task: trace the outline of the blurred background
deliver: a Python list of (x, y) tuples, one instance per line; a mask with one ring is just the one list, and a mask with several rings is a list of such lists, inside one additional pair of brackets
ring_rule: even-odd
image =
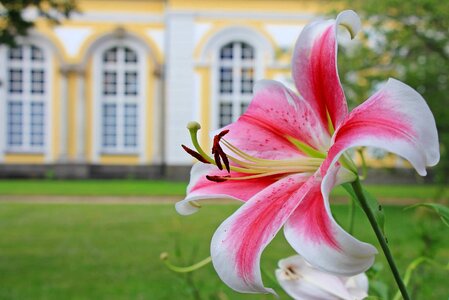
[[(210, 266), (200, 275), (178, 275), (171, 272), (158, 260), (159, 252), (169, 251), (178, 264), (188, 264), (207, 256), (209, 240), (214, 230), (236, 207), (232, 204), (212, 205), (208, 214), (186, 219), (176, 215), (171, 203), (183, 198), (193, 160), (181, 149), (180, 144), (191, 145), (186, 125), (192, 119), (201, 123), (200, 142), (210, 148), (210, 132), (235, 121), (245, 110), (251, 99), (253, 84), (262, 78), (278, 80), (293, 88), (290, 61), (295, 40), (306, 24), (316, 19), (333, 18), (343, 9), (354, 9), (361, 17), (365, 26), (353, 42), (342, 29), (339, 53), (339, 73), (351, 108), (364, 101), (390, 77), (398, 78), (418, 90), (427, 101), (437, 120), (442, 156), (440, 164), (425, 178), (419, 177), (403, 159), (379, 149), (362, 149), (368, 167), (368, 189), (380, 199), (394, 217), (390, 224), (392, 244), (399, 244), (395, 251), (403, 271), (416, 257), (425, 256), (447, 263), (449, 240), (438, 217), (428, 212), (409, 210), (401, 220), (402, 205), (431, 200), (447, 203), (449, 128), (449, 4), (434, 0), (399, 1), (395, 0), (336, 1), (286, 0), (127, 0), (89, 0), (65, 1), (0, 1), (0, 299), (272, 299), (268, 296), (237, 295), (221, 284)], [(441, 280), (444, 272), (436, 268), (422, 267), (413, 282), (415, 295), (427, 300), (432, 291), (440, 299), (449, 295)], [(394, 293), (392, 281), (381, 258), (371, 276), (373, 293), (386, 299)], [(272, 272), (278, 259), (294, 253), (279, 236), (268, 250), (264, 264)], [(344, 220), (347, 199), (340, 189), (335, 194), (337, 215)], [(360, 238), (375, 242), (369, 228), (356, 231)], [(357, 219), (364, 225), (361, 212)]]

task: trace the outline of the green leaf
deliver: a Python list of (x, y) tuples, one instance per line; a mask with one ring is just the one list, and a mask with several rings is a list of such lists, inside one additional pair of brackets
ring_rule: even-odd
[[(449, 264), (445, 266), (438, 262), (432, 259), (425, 257), (418, 257), (409, 264), (405, 273), (404, 277), (404, 283), (407, 287), (408, 286), (410, 282), (412, 276), (417, 267), (424, 263), (426, 263), (430, 265), (435, 268), (438, 268), (449, 271)], [(401, 295), (399, 291), (398, 291), (393, 299), (394, 300), (399, 300), (401, 299)]]
[[(377, 280), (371, 280), (369, 286), (370, 284), (370, 292), (372, 292), (377, 295), (380, 299), (389, 299), (389, 288), (387, 284), (381, 281)], [(375, 295), (369, 295), (372, 297)]]
[(449, 227), (449, 209), (448, 207), (441, 204), (433, 203), (418, 203), (420, 204), (413, 205), (406, 208), (407, 209), (409, 209), (419, 207), (425, 207), (431, 209), (433, 209), (440, 217), (442, 221), (445, 225)]
[[(365, 197), (369, 206), (375, 217), (376, 221), (381, 229), (383, 234), (385, 235), (384, 228), (385, 220), (385, 216), (382, 207), (378, 202), (376, 198), (372, 195), (364, 188), (362, 186), (362, 190)], [(350, 183), (344, 183), (346, 184), (342, 184), (342, 186), (350, 195), (355, 202), (360, 206), (360, 203)]]

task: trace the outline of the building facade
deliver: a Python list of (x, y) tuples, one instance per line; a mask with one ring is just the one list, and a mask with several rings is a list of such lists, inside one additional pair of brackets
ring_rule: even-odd
[(329, 8), (329, 1), (267, 0), (235, 1), (197, 0), (136, 0), (124, 1), (78, 0), (80, 12), (55, 27), (39, 19), (33, 10), (25, 11), (27, 17), (37, 20), (36, 25), (28, 37), (19, 40), (16, 48), (0, 47), (0, 123), (0, 177), (36, 176), (65, 177), (69, 178), (106, 177), (185, 178), (192, 160), (179, 145), (191, 143), (185, 125), (193, 119), (201, 123), (200, 140), (205, 146), (210, 144), (209, 133), (235, 120), (246, 108), (251, 98), (253, 83), (262, 78), (275, 79), (290, 85), (290, 58), (293, 45), (302, 28)]

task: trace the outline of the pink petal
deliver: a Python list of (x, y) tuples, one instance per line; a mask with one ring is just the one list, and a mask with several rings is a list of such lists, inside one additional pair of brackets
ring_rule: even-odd
[(327, 114), (328, 112), (334, 128), (338, 126), (347, 114), (348, 110), (344, 93), (339, 78), (337, 67), (337, 28), (339, 24), (344, 26), (350, 31), (352, 38), (360, 30), (361, 24), (358, 15), (352, 11), (343, 11), (338, 16), (336, 20), (318, 21), (312, 23), (306, 26), (301, 33), (297, 41), (294, 51), (292, 61), (292, 74), (297, 88), (299, 92), (314, 108), (319, 113), (323, 123), (327, 124)]
[[(245, 114), (240, 117), (236, 122), (225, 127), (225, 129), (229, 129), (229, 133), (224, 138), (239, 149), (256, 158), (271, 159), (275, 160), (280, 159), (285, 159), (298, 157), (302, 155), (296, 147), (279, 133), (268, 127), (261, 125), (261, 123), (256, 121)], [(226, 153), (232, 154), (224, 144), (222, 146)]]
[[(251, 124), (253, 127), (249, 133), (240, 138), (242, 146), (247, 147), (252, 147), (257, 149), (261, 147), (269, 150), (273, 147), (279, 148), (283, 143), (277, 139), (285, 140), (286, 137), (292, 137), (309, 145), (317, 149), (326, 149), (329, 144), (330, 140), (326, 127), (310, 104), (280, 83), (272, 80), (263, 80), (256, 83), (254, 90), (254, 97), (245, 114), (241, 116), (237, 123), (229, 129), (234, 128), (240, 129), (240, 123)], [(278, 138), (273, 140), (268, 132), (276, 136)], [(261, 128), (254, 132), (254, 127)], [(236, 133), (240, 136), (240, 131)], [(249, 136), (249, 141), (245, 138)]]
[(307, 189), (307, 182), (308, 174), (295, 174), (281, 179), (254, 196), (219, 226), (212, 239), (211, 250), (212, 262), (220, 278), (233, 289), (240, 292), (259, 293), (274, 293), (271, 289), (265, 288), (262, 282), (260, 267), (260, 259), (262, 251), (273, 238), (296, 207)]
[(426, 175), (426, 166), (434, 166), (440, 159), (437, 129), (434, 118), (424, 99), (413, 89), (407, 85), (395, 79), (389, 79), (386, 85), (361, 105), (352, 111), (348, 117), (337, 130), (333, 138), (334, 142), (329, 151), (328, 157), (323, 165), (323, 172), (326, 172), (327, 168), (335, 162), (346, 149), (359, 146), (369, 146), (382, 148), (401, 156), (409, 161), (421, 176)]
[[(263, 178), (246, 180), (231, 180), (218, 183), (207, 180), (206, 175), (220, 176), (229, 175), (225, 170), (221, 171), (214, 165), (200, 163), (196, 163), (192, 168), (189, 184), (187, 188), (187, 195), (185, 199), (176, 203), (175, 207), (178, 213), (185, 215), (194, 214), (199, 208), (190, 204), (191, 201), (206, 200), (210, 200), (231, 199), (235, 200), (246, 201), (254, 195), (274, 182), (274, 178), (267, 177)], [(243, 176), (242, 174), (231, 172), (230, 176), (237, 177)]]
[(343, 230), (336, 222), (331, 213), (328, 200), (329, 193), (334, 186), (355, 179), (355, 175), (345, 169), (335, 165), (326, 175), (321, 183), (319, 179), (318, 172), (312, 179), (314, 180), (309, 192), (287, 221), (284, 227), (284, 231), (286, 238), (292, 247), (312, 265), (325, 271), (341, 275), (354, 275), (365, 271), (371, 266), (374, 261), (374, 255), (378, 252), (373, 246), (359, 241)]

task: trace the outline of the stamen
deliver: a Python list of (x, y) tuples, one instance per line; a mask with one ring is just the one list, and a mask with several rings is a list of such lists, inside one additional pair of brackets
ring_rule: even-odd
[(220, 157), (220, 153), (217, 151), (214, 152), (214, 148), (213, 147), (212, 154), (214, 154), (214, 158), (216, 166), (221, 170), (223, 170), (223, 167), (221, 163)]
[(182, 148), (189, 154), (195, 158), (199, 161), (206, 164), (210, 164), (210, 162), (206, 159), (199, 153), (182, 144)]
[(208, 179), (210, 181), (217, 182), (217, 183), (226, 181), (227, 180), (231, 178), (231, 176), (229, 175), (220, 176), (206, 175), (206, 179)]
[(228, 130), (224, 130), (217, 134), (214, 138), (212, 150), (212, 154), (214, 155), (214, 159), (217, 166), (220, 170), (223, 170), (222, 161), (225, 166), (229, 174), (230, 172), (230, 168), (229, 161), (225, 153), (221, 147), (220, 145), (220, 141), (224, 135), (225, 135), (230, 131)]

